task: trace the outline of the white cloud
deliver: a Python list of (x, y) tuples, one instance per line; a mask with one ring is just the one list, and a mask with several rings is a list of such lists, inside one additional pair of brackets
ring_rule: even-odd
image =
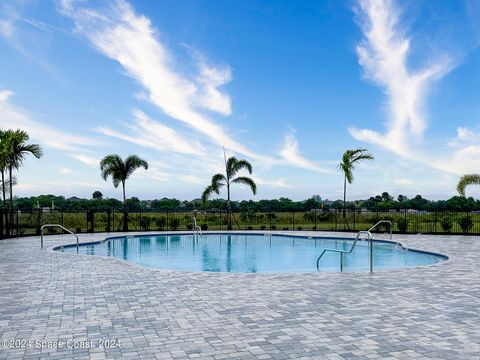
[(331, 173), (331, 171), (323, 168), (316, 163), (307, 159), (303, 157), (298, 147), (298, 142), (294, 135), (294, 130), (292, 133), (285, 135), (283, 147), (280, 152), (280, 155), (284, 163), (296, 167), (318, 172)]
[(434, 81), (439, 79), (449, 72), (453, 66), (453, 60), (447, 56), (431, 61), (429, 65), (418, 71), (411, 71), (408, 66), (408, 57), (410, 50), (410, 38), (406, 36), (406, 30), (400, 26), (400, 13), (391, 0), (361, 0), (357, 13), (359, 17), (364, 39), (357, 48), (360, 64), (364, 70), (365, 76), (383, 89), (388, 99), (388, 115), (387, 130), (384, 134), (368, 129), (349, 128), (351, 135), (358, 140), (374, 143), (402, 156), (408, 156), (414, 153), (411, 140), (420, 139), (427, 126), (427, 122), (423, 112), (424, 103), (429, 89)]
[(411, 39), (406, 35), (407, 29), (401, 26), (400, 12), (392, 0), (361, 0), (357, 12), (364, 38), (357, 50), (359, 61), (367, 78), (383, 89), (387, 99), (388, 113), (385, 133), (367, 129), (350, 128), (349, 131), (355, 139), (375, 144), (410, 161), (453, 174), (459, 175), (466, 172), (477, 171), (480, 166), (480, 147), (476, 145), (480, 139), (480, 134), (464, 127), (457, 128), (457, 136), (448, 143), (448, 147), (444, 147), (445, 141), (435, 145), (436, 149), (432, 153), (432, 140), (427, 148), (421, 140), (427, 126), (424, 106), (430, 89), (435, 81), (440, 79), (453, 69), (457, 61), (450, 55), (445, 55), (429, 61), (428, 65), (419, 70), (414, 71), (409, 68), (409, 60)]
[(134, 120), (131, 124), (127, 125), (128, 129), (126, 133), (104, 127), (97, 128), (97, 131), (105, 135), (113, 137), (147, 147), (162, 151), (172, 151), (183, 154), (206, 155), (205, 151), (200, 142), (180, 135), (177, 131), (158, 122), (153, 120), (141, 111), (134, 109), (133, 114)]
[(408, 186), (409, 185), (413, 185), (413, 180), (408, 178), (400, 178), (395, 180), (395, 183), (400, 185), (404, 185)]
[(260, 178), (256, 176), (255, 175), (254, 180), (258, 185), (265, 185), (270, 186), (276, 188), (293, 188), (293, 186), (287, 183), (287, 181), (284, 177), (272, 180)]
[(57, 129), (33, 120), (29, 116), (24, 110), (10, 103), (10, 98), (14, 93), (8, 90), (4, 90), (0, 92), (0, 127), (6, 129), (19, 128), (28, 132), (31, 138), (48, 147), (64, 150), (74, 151), (85, 146), (98, 146), (102, 144), (93, 139), (86, 137), (71, 134)]
[(71, 154), (70, 156), (83, 163), (90, 166), (99, 166), (100, 160), (101, 159), (97, 158), (81, 154)]
[(195, 175), (182, 175), (178, 177), (180, 180), (188, 183), (197, 184), (207, 184), (208, 182), (208, 181), (199, 177)]
[(216, 68), (207, 65), (203, 60), (199, 63), (200, 73), (196, 78), (190, 79), (179, 71), (170, 52), (163, 43), (147, 17), (136, 14), (132, 7), (123, 0), (115, 1), (107, 10), (100, 12), (90, 8), (79, 6), (72, 0), (64, 0), (60, 2), (60, 12), (74, 21), (76, 31), (86, 37), (100, 53), (120, 63), (127, 73), (145, 89), (147, 98), (167, 115), (184, 123), (203, 134), (212, 142), (255, 159), (261, 159), (263, 156), (258, 155), (233, 139), (224, 128), (202, 113), (201, 109), (209, 110), (225, 115), (231, 114), (230, 98), (218, 88), (232, 79), (228, 67)]

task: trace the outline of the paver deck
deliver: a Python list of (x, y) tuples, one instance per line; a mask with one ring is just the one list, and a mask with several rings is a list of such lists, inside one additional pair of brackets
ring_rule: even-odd
[[(394, 240), (401, 241), (408, 246), (442, 253), (451, 256), (449, 260), (432, 266), (379, 272), (372, 275), (364, 273), (261, 274), (186, 272), (147, 269), (113, 258), (58, 253), (51, 250), (52, 246), (74, 242), (66, 235), (46, 237), (47, 250), (39, 250), (39, 237), (4, 240), (0, 242), (0, 340), (18, 340), (44, 342), (64, 341), (64, 346), (40, 349), (33, 343), (25, 343), (23, 348), (0, 348), (0, 359), (67, 359), (71, 358), (214, 359), (480, 359), (480, 238), (467, 236), (394, 236)], [(87, 234), (79, 236), (82, 242), (103, 239), (109, 234)], [(97, 340), (119, 340), (110, 348), (98, 347)], [(75, 340), (85, 347), (85, 340), (92, 341), (91, 348), (70, 348)], [(339, 232), (327, 236), (346, 236)]]

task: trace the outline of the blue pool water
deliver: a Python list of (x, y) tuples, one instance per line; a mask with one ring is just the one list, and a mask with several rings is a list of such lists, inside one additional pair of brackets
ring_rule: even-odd
[[(353, 239), (317, 238), (296, 237), (274, 235), (270, 236), (254, 234), (206, 234), (196, 240), (192, 235), (167, 235), (135, 236), (110, 238), (103, 242), (80, 245), (78, 253), (91, 255), (110, 256), (133, 262), (146, 267), (187, 271), (236, 272), (316, 272), (316, 260), (324, 249), (333, 249), (350, 250)], [(443, 256), (412, 250), (407, 250), (396, 244), (374, 241), (374, 268), (378, 270), (434, 264), (447, 258)], [(358, 241), (351, 254), (345, 254), (343, 271), (369, 271), (369, 247), (367, 241)], [(327, 252), (320, 261), (320, 271), (339, 271), (339, 254)], [(68, 253), (77, 253), (77, 246), (64, 246), (56, 249)]]

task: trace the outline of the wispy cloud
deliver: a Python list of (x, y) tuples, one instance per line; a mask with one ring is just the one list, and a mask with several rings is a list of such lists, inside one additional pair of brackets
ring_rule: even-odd
[(105, 127), (98, 127), (97, 131), (105, 135), (113, 137), (145, 147), (152, 148), (161, 151), (171, 151), (183, 154), (206, 155), (204, 148), (199, 141), (186, 138), (173, 129), (160, 123), (150, 118), (142, 111), (135, 109), (132, 113), (134, 121), (126, 125), (128, 131), (124, 132)]
[(387, 96), (388, 112), (387, 131), (382, 133), (369, 129), (358, 129), (353, 127), (348, 129), (354, 138), (376, 144), (402, 156), (408, 156), (413, 152), (412, 141), (421, 137), (427, 126), (427, 122), (423, 109), (425, 100), (429, 90), (434, 81), (440, 79), (452, 69), (454, 62), (447, 54), (435, 60), (431, 60), (427, 66), (419, 70), (411, 70), (408, 66), (408, 59), (410, 51), (410, 39), (407, 35), (407, 30), (400, 25), (400, 12), (392, 0), (361, 0), (357, 12), (364, 39), (357, 48), (359, 62), (363, 69), (366, 77), (382, 88)]
[(372, 143), (404, 158), (452, 174), (460, 174), (478, 169), (480, 165), (480, 147), (476, 143), (480, 137), (476, 132), (464, 127), (458, 128), (456, 137), (448, 142), (447, 148), (443, 139), (439, 144), (435, 153), (431, 152), (431, 145), (427, 148), (422, 138), (428, 124), (424, 106), (432, 85), (451, 71), (460, 62), (453, 55), (446, 54), (428, 59), (427, 65), (418, 70), (413, 70), (409, 68), (411, 45), (411, 38), (407, 35), (408, 29), (401, 25), (401, 12), (392, 0), (361, 0), (356, 11), (364, 38), (357, 48), (357, 53), (366, 78), (382, 88), (387, 98), (387, 130), (383, 133), (370, 129), (349, 128), (350, 133), (355, 139)]
[(60, 5), (60, 12), (74, 21), (76, 32), (85, 36), (100, 53), (118, 62), (125, 69), (126, 73), (138, 82), (145, 89), (147, 99), (169, 116), (186, 124), (205, 136), (214, 143), (255, 159), (263, 158), (233, 139), (225, 129), (205, 114), (202, 110), (207, 110), (228, 116), (231, 112), (230, 98), (219, 88), (231, 79), (230, 69), (225, 66), (218, 68), (207, 65), (203, 58), (197, 62), (201, 73), (191, 78), (181, 73), (171, 53), (163, 43), (147, 17), (137, 14), (127, 2), (120, 0), (112, 2), (107, 10), (100, 12), (91, 8), (84, 7), (71, 0), (61, 0)]
[(270, 186), (274, 188), (293, 188), (293, 186), (289, 184), (288, 183), (286, 178), (281, 178), (270, 180), (272, 179), (264, 179), (257, 176), (254, 177), (255, 182), (259, 185), (263, 185)]
[(293, 131), (285, 136), (283, 146), (280, 152), (281, 157), (283, 162), (288, 165), (313, 171), (321, 172), (326, 173), (331, 173), (331, 171), (320, 166), (316, 163), (305, 158), (301, 153), (299, 149), (298, 142), (295, 136), (295, 132)]
[(99, 166), (100, 160), (100, 158), (97, 158), (86, 155), (80, 154), (71, 154), (70, 156), (75, 159), (87, 165), (92, 166)]
[(28, 132), (31, 137), (42, 144), (52, 148), (71, 151), (76, 151), (86, 146), (100, 146), (101, 143), (91, 138), (71, 134), (43, 124), (30, 118), (29, 114), (23, 109), (10, 103), (10, 99), (14, 92), (8, 90), (4, 90), (0, 92), (0, 127), (5, 128), (20, 128)]

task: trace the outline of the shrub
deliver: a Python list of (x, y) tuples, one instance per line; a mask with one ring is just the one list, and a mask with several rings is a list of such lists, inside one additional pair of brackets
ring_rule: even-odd
[(473, 226), (473, 222), (470, 216), (467, 215), (462, 217), (458, 220), (458, 223), (460, 226), (463, 232), (463, 233), (467, 233), (472, 227)]
[(397, 226), (400, 232), (405, 233), (407, 232), (408, 226), (408, 220), (406, 219), (398, 219), (397, 222)]
[(180, 224), (180, 220), (179, 219), (175, 217), (176, 218), (172, 218), (170, 222), (170, 228), (175, 231), (176, 230), (177, 230)]
[(297, 229), (299, 231), (301, 231), (303, 229), (302, 226), (298, 226)]
[(156, 225), (159, 230), (164, 230), (165, 228), (166, 222), (166, 218), (163, 216), (161, 216), (155, 219), (155, 221)]
[(276, 230), (276, 225), (272, 225), (271, 228), (271, 230)]
[(265, 230), (266, 228), (265, 224), (264, 226), (263, 224), (260, 228), (262, 229), (260, 230)]
[(316, 228), (318, 227), (314, 226), (313, 225), (312, 230), (316, 231), (318, 229)]
[(283, 230), (289, 230), (289, 228), (288, 227), (284, 227)]
[(445, 232), (450, 232), (453, 226), (453, 222), (450, 216), (445, 216), (440, 219), (440, 223), (442, 228)]
[(204, 231), (208, 230), (208, 224), (204, 223), (202, 224), (201, 225), (201, 230)]
[(151, 220), (150, 217), (145, 217), (145, 216), (140, 218), (140, 226), (142, 230), (147, 230), (149, 229)]
[(252, 226), (248, 226), (247, 229), (248, 230), (253, 230)]

